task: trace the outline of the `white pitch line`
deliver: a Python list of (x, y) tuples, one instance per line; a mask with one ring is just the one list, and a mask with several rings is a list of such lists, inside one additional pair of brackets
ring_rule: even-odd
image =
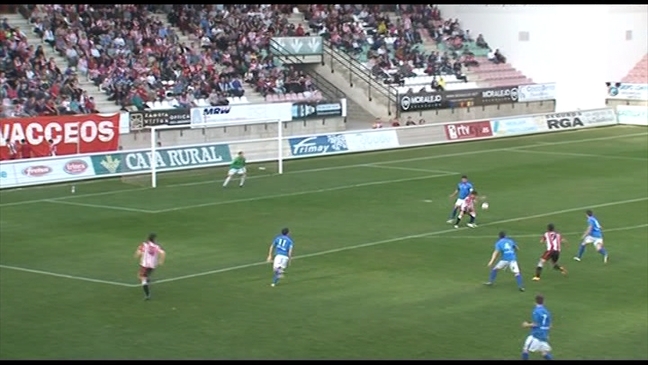
[[(463, 227), (455, 230), (455, 228), (413, 235), (404, 236), (361, 244), (357, 245), (349, 246), (297, 256), (293, 259), (300, 259), (325, 255), (345, 251), (391, 243), (437, 235), (464, 230), (468, 228)], [(639, 202), (648, 200), (648, 197), (639, 198), (619, 201), (566, 209), (522, 217), (519, 217), (481, 224), (480, 227), (488, 226), (521, 221), (555, 215), (584, 210)], [(157, 284), (176, 281), (215, 274), (253, 267), (267, 264), (267, 262), (258, 262), (254, 263), (241, 265), (188, 275), (172, 278), (157, 280), (153, 283)]]
[[(443, 158), (465, 156), (493, 152), (506, 152), (526, 148), (556, 145), (564, 145), (604, 140), (618, 139), (631, 137), (644, 136), (648, 136), (648, 133), (633, 133), (629, 134), (573, 140), (553, 142), (545, 142), (517, 147), (484, 149), (471, 151), (418, 157), (413, 158), (389, 160), (374, 162), (373, 165), (378, 165), (409, 162), (438, 159)], [(29, 200), (6, 203), (1, 203), (0, 207), (18, 206), (28, 204), (40, 203), (46, 200), (64, 200), (109, 195), (141, 191), (152, 189), (149, 187), (141, 188), (119, 189), (96, 193), (84, 194), (78, 194), (54, 198)], [(321, 168), (290, 171), (283, 172), (285, 174), (296, 174), (337, 170), (342, 169), (361, 167), (368, 163), (359, 164), (335, 166)], [(200, 185), (214, 183), (215, 180), (211, 179), (205, 181), (186, 183), (173, 184), (162, 186), (162, 188), (169, 188)], [(501, 139), (478, 141), (472, 143), (476, 145), (485, 142), (494, 143), (492, 142), (511, 141), (510, 137)], [(248, 176), (248, 179), (270, 177), (277, 176), (277, 174), (267, 174), (269, 175), (252, 176)], [(514, 137), (517, 138), (539, 137), (538, 135)], [(588, 129), (582, 131), (592, 131), (597, 129)], [(373, 154), (380, 153), (385, 151), (372, 152)], [(427, 148), (435, 146), (424, 146)], [(391, 150), (387, 152), (395, 152)]]
[[(466, 229), (465, 227), (458, 229), (450, 229), (414, 235), (405, 236), (362, 244), (297, 256), (295, 257), (300, 259), (318, 256), (361, 248), (425, 237), (437, 236), (446, 233), (454, 232)], [(509, 219), (482, 224), (481, 227), (543, 217), (556, 214), (561, 214), (591, 208), (597, 208), (643, 201), (648, 200), (648, 197), (634, 199), (614, 202), (576, 208), (567, 209), (529, 216)], [(31, 273), (64, 278), (75, 280), (99, 283), (131, 288), (138, 287), (138, 284), (131, 284), (88, 278), (45, 271), (0, 264), (0, 268)], [(241, 265), (210, 271), (154, 281), (154, 284), (177, 281), (187, 279), (243, 269), (268, 264), (264, 261), (250, 264)], [(607, 229), (606, 232), (626, 230), (647, 227), (648, 224), (644, 224), (630, 227), (611, 229)], [(463, 236), (449, 236), (446, 238), (457, 238)], [(464, 236), (462, 237), (481, 238), (478, 236)], [(484, 236), (484, 238), (492, 238), (492, 236)]]
[(55, 204), (60, 204), (76, 206), (95, 208), (111, 210), (125, 211), (129, 212), (144, 213), (155, 213), (155, 211), (124, 207), (104, 205), (84, 203), (77, 202), (64, 200), (44, 200), (44, 202)]
[[(604, 233), (623, 231), (632, 230), (648, 227), (648, 224), (642, 224), (633, 226), (605, 229)], [(450, 236), (444, 236), (444, 239), (452, 238), (453, 239), (468, 239), (473, 238), (484, 239), (491, 238), (495, 239), (493, 235), (483, 236), (458, 236), (452, 235)], [(515, 239), (516, 238), (532, 238), (536, 237), (539, 238), (542, 236), (539, 234), (527, 234), (523, 235), (511, 234), (510, 236)], [(578, 231), (574, 232), (560, 233), (564, 236), (579, 235), (583, 233), (583, 231)], [(434, 235), (430, 235), (429, 238), (438, 238)]]
[(45, 271), (25, 268), (13, 266), (8, 265), (0, 264), (0, 268), (37, 274), (56, 277), (71, 279), (81, 281), (91, 282), (125, 287), (133, 287), (138, 285), (129, 284), (118, 282), (102, 280), (71, 275), (61, 274)]
[(593, 154), (575, 153), (552, 151), (528, 150), (517, 148), (511, 151), (513, 152), (522, 153), (539, 154), (554, 155), (565, 156), (584, 157), (588, 157), (602, 159), (613, 159), (635, 161), (640, 161), (648, 164), (648, 159), (644, 158), (636, 157), (616, 156), (612, 155), (599, 155)]
[(436, 174), (417, 177), (388, 180), (381, 180), (370, 182), (353, 184), (327, 188), (286, 193), (247, 198), (213, 202), (177, 207), (153, 211), (150, 213), (164, 213), (190, 209), (223, 205), (236, 203), (257, 201), (296, 196), (321, 193), (363, 187), (398, 183), (444, 177), (458, 175), (455, 173), (449, 173), (445, 174)]
[(449, 174), (453, 174), (457, 175), (461, 173), (441, 170), (426, 169), (420, 168), (414, 168), (398, 166), (391, 166), (383, 164), (384, 165), (378, 164), (367, 164), (361, 166), (366, 167), (385, 169), (396, 170), (406, 171), (421, 172), (434, 173)]

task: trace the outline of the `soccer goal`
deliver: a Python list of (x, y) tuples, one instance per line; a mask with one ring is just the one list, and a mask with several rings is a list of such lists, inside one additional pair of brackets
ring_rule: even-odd
[[(159, 174), (163, 173), (174, 181), (191, 180), (195, 181), (205, 174), (205, 179), (220, 179), (220, 175), (214, 175), (213, 169), (203, 169), (221, 166), (228, 166), (239, 151), (243, 151), (248, 163), (269, 162), (267, 166), (260, 167), (265, 174), (273, 173), (282, 174), (284, 157), (290, 147), (283, 134), (283, 123), (276, 119), (254, 119), (250, 120), (203, 123), (195, 125), (169, 125), (150, 127), (144, 137), (150, 143), (149, 148), (124, 152), (125, 165), (128, 172), (122, 177), (122, 181), (133, 184), (150, 186), (154, 188), (158, 186)], [(173, 172), (183, 171), (176, 178)], [(185, 170), (196, 170), (189, 173)]]

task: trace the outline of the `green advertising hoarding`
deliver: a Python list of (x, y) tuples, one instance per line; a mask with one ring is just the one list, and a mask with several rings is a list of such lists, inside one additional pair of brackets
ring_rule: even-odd
[(97, 176), (122, 173), (143, 172), (151, 171), (152, 161), (155, 160), (156, 166), (156, 170), (161, 172), (180, 169), (228, 163), (232, 160), (229, 145), (217, 144), (210, 145), (192, 146), (174, 148), (170, 147), (161, 148), (155, 151), (155, 158), (152, 158), (152, 151), (143, 150), (111, 153), (91, 156), (92, 163)]

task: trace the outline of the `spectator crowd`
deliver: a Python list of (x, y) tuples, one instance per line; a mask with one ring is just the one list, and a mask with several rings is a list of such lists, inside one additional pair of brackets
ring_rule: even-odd
[[(73, 5), (44, 4), (27, 6), (23, 9), (33, 29), (20, 29), (3, 20), (0, 25), (0, 95), (3, 101), (0, 112), (3, 117), (72, 114), (97, 112), (95, 101), (81, 88), (79, 80), (87, 80), (108, 94), (109, 100), (124, 108), (147, 109), (147, 102), (172, 99), (177, 107), (192, 107), (198, 99), (207, 99), (211, 105), (228, 104), (228, 97), (244, 97), (246, 84), (271, 101), (275, 95), (316, 91), (316, 86), (308, 75), (292, 67), (282, 67), (270, 50), (273, 36), (323, 35), (334, 47), (366, 61), (372, 72), (389, 83), (403, 85), (403, 78), (415, 76), (413, 69), (424, 69), (427, 75), (439, 76), (433, 83), (434, 88), (443, 89), (443, 75), (454, 75), (458, 80), (468, 81), (462, 69), (466, 66), (477, 66), (478, 62), (464, 44), (470, 41), (485, 49), (489, 47), (480, 34), (474, 40), (469, 31), (462, 29), (457, 19), (442, 20), (438, 7), (431, 5), (376, 5), (366, 4), (294, 5), (284, 4), (262, 5), (168, 5), (164, 15), (153, 11), (161, 6), (128, 4), (106, 5), (77, 4)], [(308, 23), (295, 26), (287, 19), (294, 6), (302, 8)], [(446, 51), (425, 51), (421, 46), (426, 36), (448, 47)], [(54, 58), (46, 58), (46, 46), (65, 59), (65, 65), (57, 65)], [(28, 44), (26, 32), (34, 32), (43, 41), (36, 46)], [(506, 62), (500, 51), (491, 51), (488, 58), (495, 63)], [(190, 40), (187, 45), (174, 31), (175, 27)], [(395, 11), (399, 18), (390, 20), (387, 11)], [(172, 27), (162, 20), (163, 15)]]
[(44, 49), (44, 45), (33, 46), (28, 44), (25, 30), (12, 26), (5, 17), (0, 24), (0, 97), (2, 101), (0, 112), (0, 117), (26, 117), (42, 115), (51, 115), (89, 113), (96, 111), (94, 101), (90, 96), (79, 87), (79, 82), (76, 74), (69, 69), (61, 71), (53, 58), (46, 58)]
[(211, 58), (225, 67), (224, 74), (226, 78), (235, 78), (239, 83), (244, 82), (264, 96), (275, 94), (290, 94), (312, 92), (316, 89), (312, 79), (307, 75), (293, 67), (281, 67), (271, 52), (271, 37), (303, 36), (307, 34), (301, 26), (296, 27), (288, 21), (288, 15), (292, 10), (291, 5), (281, 4), (272, 5), (242, 5), (238, 6), (208, 5), (174, 5), (172, 10), (168, 15), (168, 21), (186, 35), (195, 40), (191, 47), (200, 46)]
[[(228, 104), (227, 97), (243, 97), (246, 83), (263, 95), (298, 93), (316, 90), (313, 80), (299, 70), (281, 67), (270, 52), (271, 36), (305, 36), (304, 27), (294, 27), (285, 16), (293, 9), (287, 5), (173, 5), (165, 15), (150, 12), (156, 7), (149, 5), (65, 5), (49, 4), (45, 5), (30, 5), (23, 11), (34, 28), (25, 30), (13, 27), (5, 19), (0, 26), (0, 91), (3, 101), (3, 116), (25, 116), (87, 113), (96, 112), (95, 102), (79, 85), (79, 79), (88, 80), (108, 94), (109, 100), (122, 107), (145, 109), (149, 101), (174, 99), (178, 107), (192, 107), (196, 99), (207, 99), (211, 105)], [(65, 60), (65, 65), (57, 65), (53, 58), (46, 59), (44, 47), (49, 47)], [(188, 44), (179, 41), (179, 35), (161, 19), (168, 16), (168, 23), (179, 28), (192, 41)], [(35, 48), (28, 44), (25, 32), (35, 32), (43, 42)]]
[[(454, 75), (460, 81), (469, 82), (464, 72), (464, 67), (475, 67), (479, 65), (474, 53), (466, 45), (473, 42), (479, 47), (488, 49), (488, 45), (481, 34), (474, 40), (469, 30), (462, 30), (458, 19), (442, 20), (440, 10), (434, 5), (391, 4), (387, 5), (353, 4), (334, 4), (324, 5), (314, 4), (302, 8), (311, 31), (329, 39), (332, 45), (366, 63), (374, 75), (383, 79), (388, 84), (403, 85), (403, 78), (418, 76), (412, 70), (417, 69), (424, 69), (426, 75), (433, 76)], [(446, 51), (425, 51), (421, 46), (425, 37), (434, 40), (437, 44), (446, 46)], [(505, 58), (498, 51), (493, 53), (493, 62), (498, 63), (505, 62)], [(390, 20), (387, 12), (394, 12), (399, 18)], [(439, 88), (439, 82), (432, 87)]]

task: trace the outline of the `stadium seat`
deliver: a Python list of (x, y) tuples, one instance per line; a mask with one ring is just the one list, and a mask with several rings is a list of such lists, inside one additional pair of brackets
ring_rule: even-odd
[(648, 55), (645, 55), (628, 73), (620, 82), (629, 83), (648, 84)]

